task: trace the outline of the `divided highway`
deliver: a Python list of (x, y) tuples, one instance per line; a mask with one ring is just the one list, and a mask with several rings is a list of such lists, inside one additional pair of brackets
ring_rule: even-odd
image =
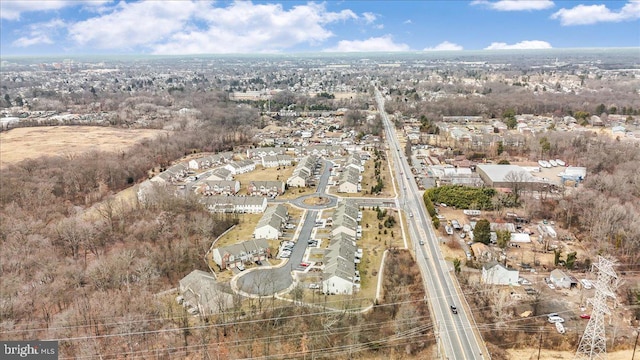
[[(445, 261), (439, 248), (438, 240), (422, 200), (422, 195), (415, 182), (405, 154), (405, 149), (401, 147), (395, 132), (395, 128), (389, 119), (384, 107), (384, 98), (376, 87), (375, 97), (383, 123), (385, 134), (390, 151), (394, 160), (394, 171), (399, 187), (398, 203), (405, 211), (409, 225), (409, 231), (415, 247), (416, 259), (423, 275), (423, 281), (430, 304), (435, 324), (436, 337), (439, 343), (439, 351), (441, 358), (450, 359), (486, 359), (490, 358), (486, 352), (485, 347), (478, 333), (471, 324), (468, 314), (462, 305), (464, 301), (458, 292), (449, 268), (449, 264)], [(450, 309), (452, 305), (457, 306), (457, 315)]]

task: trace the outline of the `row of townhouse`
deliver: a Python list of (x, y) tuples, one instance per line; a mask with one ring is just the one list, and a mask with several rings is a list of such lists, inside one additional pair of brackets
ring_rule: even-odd
[(263, 213), (267, 207), (267, 200), (265, 197), (251, 196), (235, 196), (215, 195), (213, 196), (202, 197), (201, 201), (207, 208), (209, 211), (219, 213)]
[[(235, 195), (241, 190), (241, 184), (239, 181), (231, 180), (205, 180), (198, 183), (195, 192), (206, 196), (217, 195)], [(251, 196), (263, 196), (274, 197), (281, 195), (285, 192), (285, 184), (281, 181), (251, 181), (247, 187), (248, 194)]]
[(252, 239), (236, 244), (212, 249), (212, 260), (218, 265), (221, 270), (236, 268), (239, 264), (249, 263), (257, 261), (263, 261), (272, 256), (271, 255), (267, 240), (263, 239)]
[(252, 159), (259, 159), (268, 156), (272, 156), (285, 155), (287, 148), (283, 147), (260, 147), (256, 148), (246, 149), (246, 154), (247, 158)]
[(273, 197), (281, 195), (285, 192), (285, 183), (282, 181), (267, 181), (251, 181), (249, 184), (247, 189), (249, 194), (253, 196), (264, 196)]
[(318, 157), (310, 155), (301, 159), (294, 170), (291, 176), (287, 180), (287, 185), (291, 187), (305, 187), (309, 186), (312, 179), (313, 173), (318, 163)]
[(224, 164), (232, 160), (233, 152), (224, 152), (213, 155), (210, 155), (195, 159), (189, 160), (188, 165), (189, 169), (197, 170), (202, 169), (206, 169)]
[(277, 206), (273, 206), (268, 208), (256, 226), (253, 234), (255, 239), (278, 239), (282, 234), (283, 230), (289, 219), (288, 208), (282, 204), (278, 204)]
[(197, 309), (197, 312), (204, 315), (209, 315), (223, 312), (228, 309), (232, 308), (234, 303), (234, 297), (229, 287), (219, 283), (214, 276), (210, 273), (199, 270), (194, 270), (179, 281), (178, 289), (180, 293), (179, 301), (184, 307)]
[(344, 155), (345, 151), (342, 146), (334, 145), (330, 145), (321, 144), (317, 145), (313, 145), (304, 147), (299, 147), (295, 149), (296, 155), (311, 155), (319, 157), (336, 157)]
[(357, 169), (350, 167), (343, 170), (339, 177), (338, 182), (338, 187), (337, 191), (340, 193), (356, 193), (361, 191), (361, 183), (362, 177), (360, 173)]
[(352, 153), (347, 157), (338, 181), (338, 192), (343, 193), (356, 193), (361, 191), (361, 184), (362, 178), (361, 174), (364, 170), (363, 161), (360, 155), (356, 153)]
[(349, 201), (345, 201), (340, 203), (332, 216), (333, 224), (330, 243), (325, 253), (323, 273), (322, 289), (325, 294), (352, 294), (354, 290), (359, 288), (359, 275), (356, 270), (356, 264), (359, 263), (363, 253), (357, 248), (356, 241), (361, 235), (361, 228), (358, 224), (362, 216), (360, 211), (356, 203)]
[(252, 160), (242, 160), (238, 161), (230, 162), (223, 167), (228, 170), (234, 175), (250, 172), (254, 170), (256, 165), (254, 161)]
[(237, 194), (240, 190), (240, 181), (216, 180), (205, 180), (200, 183), (196, 190), (197, 193), (202, 194), (207, 196), (214, 195), (233, 195)]
[(189, 176), (189, 171), (188, 166), (182, 163), (178, 163), (170, 167), (164, 171), (157, 175), (150, 180), (155, 183), (162, 184), (172, 184), (179, 181), (183, 180)]
[(283, 166), (291, 166), (293, 162), (293, 158), (289, 155), (274, 155), (272, 156), (268, 155), (262, 157), (261, 160), (262, 166), (266, 168), (276, 167)]

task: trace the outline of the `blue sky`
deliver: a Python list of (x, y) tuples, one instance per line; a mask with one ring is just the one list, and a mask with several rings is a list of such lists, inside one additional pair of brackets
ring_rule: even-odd
[(0, 5), (0, 55), (147, 54), (286, 53), (311, 52), (481, 50), (616, 47), (640, 47), (640, 0), (594, 1), (533, 0), (411, 1), (336, 1), (314, 2), (284, 1), (202, 1), (196, 0), (162, 1), (61, 0), (27, 1), (1, 0)]

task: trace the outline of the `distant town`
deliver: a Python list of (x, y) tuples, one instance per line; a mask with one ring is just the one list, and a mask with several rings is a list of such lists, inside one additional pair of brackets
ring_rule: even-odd
[[(2, 225), (4, 276), (16, 279), (2, 292), (2, 339), (59, 338), (68, 357), (109, 353), (114, 346), (133, 352), (154, 348), (157, 356), (189, 358), (199, 352), (188, 348), (192, 343), (221, 358), (270, 358), (274, 353), (319, 356), (326, 340), (367, 357), (391, 347), (413, 358), (486, 358), (511, 358), (503, 354), (544, 340), (544, 348), (573, 352), (583, 344), (585, 329), (603, 324), (613, 351), (632, 350), (640, 319), (639, 226), (640, 63), (636, 49), (437, 54), (298, 55), (96, 58), (3, 58), (0, 67), (0, 118), (2, 142)], [(334, 332), (355, 321), (364, 324), (352, 341)], [(250, 323), (264, 321), (274, 338), (263, 342)], [(100, 319), (129, 319), (125, 332)], [(17, 256), (25, 246), (39, 248), (26, 261)], [(393, 334), (412, 334), (425, 340), (409, 344)], [(167, 331), (167, 344), (143, 334)], [(113, 296), (113, 309), (100, 307), (98, 299)], [(78, 326), (88, 328), (92, 351)], [(131, 290), (140, 304), (127, 306)], [(124, 139), (122, 131), (142, 136)]]

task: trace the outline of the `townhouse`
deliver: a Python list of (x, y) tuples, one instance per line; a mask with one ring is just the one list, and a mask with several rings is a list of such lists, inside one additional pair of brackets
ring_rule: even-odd
[(258, 261), (263, 261), (270, 257), (271, 257), (270, 249), (268, 243), (265, 239), (252, 239), (240, 243), (218, 248), (212, 249), (212, 258), (221, 270), (236, 268), (240, 264), (248, 263)]
[(285, 192), (285, 183), (281, 181), (251, 181), (247, 188), (248, 194), (252, 196), (266, 196), (273, 197), (281, 195)]
[(253, 234), (255, 239), (278, 239), (282, 234), (282, 232), (289, 218), (287, 206), (280, 204), (268, 208), (258, 223)]
[(255, 170), (255, 162), (252, 160), (240, 160), (242, 161), (237, 161), (231, 162), (225, 165), (224, 168), (228, 170), (234, 175), (250, 172), (254, 170)]
[(219, 213), (261, 213), (265, 211), (267, 207), (267, 200), (265, 197), (251, 196), (236, 196), (214, 195), (205, 197), (200, 200), (206, 207), (209, 211)]
[(220, 180), (206, 180), (201, 182), (199, 186), (197, 191), (205, 195), (234, 195), (240, 191), (240, 182), (236, 181)]
[(284, 166), (290, 166), (293, 162), (293, 158), (289, 155), (268, 155), (261, 157), (261, 162), (262, 166), (266, 168)]

